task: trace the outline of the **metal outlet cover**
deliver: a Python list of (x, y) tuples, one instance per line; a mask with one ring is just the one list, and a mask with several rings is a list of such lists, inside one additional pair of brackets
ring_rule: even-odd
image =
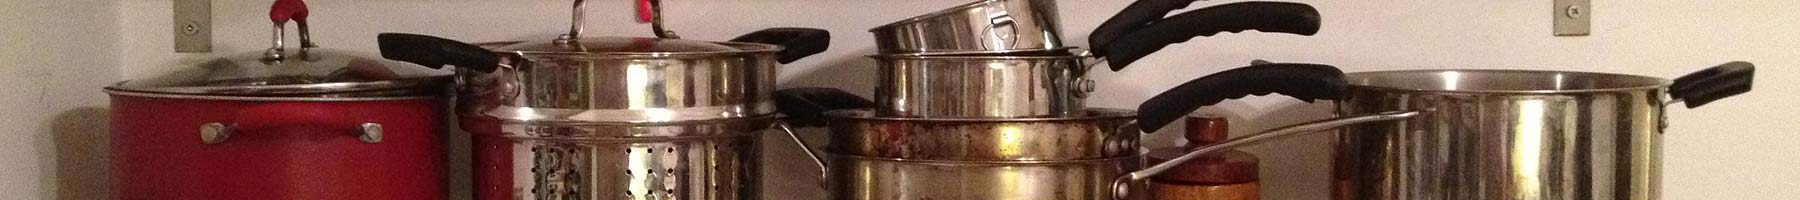
[(172, 23), (174, 38), (174, 47), (176, 52), (187, 53), (193, 53), (210, 52), (212, 48), (211, 38), (212, 34), (211, 21), (211, 0), (173, 0), (173, 19)]
[(1590, 35), (1591, 28), (1592, 8), (1589, 0), (1554, 0), (1553, 7), (1553, 31), (1555, 36), (1585, 36)]

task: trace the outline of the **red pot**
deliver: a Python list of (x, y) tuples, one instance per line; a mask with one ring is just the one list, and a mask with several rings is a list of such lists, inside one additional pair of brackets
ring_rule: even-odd
[[(113, 96), (113, 141), (112, 162), (116, 184), (116, 196), (126, 199), (441, 199), (444, 193), (440, 121), (436, 112), (438, 105), (432, 98), (391, 98), (323, 100), (319, 101), (222, 99), (188, 96), (146, 95), (115, 92)], [(205, 137), (203, 127), (212, 123), (228, 125), (230, 130), (226, 137)], [(378, 136), (364, 135), (364, 123), (379, 125)]]
[[(304, 48), (284, 51), (278, 46), (272, 50), (210, 60), (167, 75), (124, 82), (105, 88), (112, 95), (113, 143), (111, 165), (118, 199), (215, 199), (248, 200), (297, 199), (312, 200), (365, 199), (382, 200), (443, 199), (445, 192), (441, 109), (451, 72), (349, 53)], [(312, 44), (303, 37), (303, 47)]]

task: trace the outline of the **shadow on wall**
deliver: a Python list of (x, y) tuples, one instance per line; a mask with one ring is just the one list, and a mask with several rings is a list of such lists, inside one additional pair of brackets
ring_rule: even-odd
[[(854, 56), (842, 56), (816, 55), (807, 59), (832, 59), (819, 61), (826, 64), (819, 65), (813, 71), (797, 72), (781, 83), (777, 88), (814, 87), (823, 87), (836, 88), (865, 97), (871, 97), (874, 89), (879, 80), (877, 72), (877, 61), (860, 55), (870, 55), (876, 53), (875, 49), (871, 48), (852, 50)], [(784, 74), (796, 71), (784, 70)]]
[(111, 137), (109, 130), (110, 124), (110, 113), (107, 108), (93, 107), (83, 107), (60, 113), (50, 123), (55, 146), (55, 154), (46, 156), (54, 156), (56, 161), (56, 172), (49, 178), (55, 181), (56, 193), (59, 199), (73, 200), (110, 199), (111, 189), (109, 164), (108, 160)]

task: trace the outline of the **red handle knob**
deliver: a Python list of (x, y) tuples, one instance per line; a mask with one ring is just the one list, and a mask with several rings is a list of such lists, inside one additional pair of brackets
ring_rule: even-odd
[(308, 14), (307, 6), (305, 4), (303, 0), (277, 0), (271, 8), (270, 13), (271, 21), (277, 24), (283, 24), (290, 20), (301, 22), (305, 22)]
[(652, 17), (652, 13), (651, 6), (649, 0), (637, 0), (637, 12), (640, 23), (646, 23), (650, 22)]

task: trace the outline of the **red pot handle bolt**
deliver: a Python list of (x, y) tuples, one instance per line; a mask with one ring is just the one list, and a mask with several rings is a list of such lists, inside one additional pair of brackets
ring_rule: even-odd
[(379, 143), (383, 137), (382, 125), (360, 119), (355, 116), (364, 116), (356, 113), (348, 113), (343, 107), (320, 103), (275, 103), (255, 106), (240, 111), (234, 115), (231, 122), (217, 122), (205, 124), (201, 127), (200, 136), (204, 144), (217, 144), (225, 142), (230, 136), (237, 133), (284, 128), (291, 128), (304, 127), (326, 129), (331, 132), (342, 131), (356, 131), (358, 139), (366, 143)]

